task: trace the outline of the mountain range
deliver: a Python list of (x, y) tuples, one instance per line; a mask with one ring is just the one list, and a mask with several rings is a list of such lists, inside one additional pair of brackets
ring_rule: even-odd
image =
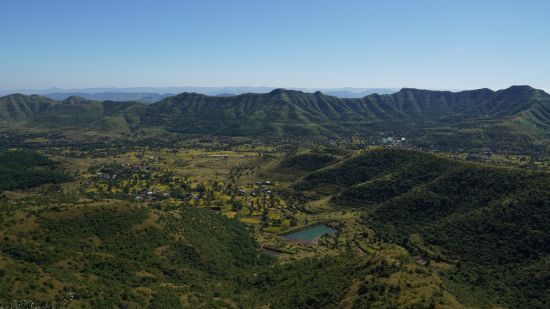
[(185, 134), (203, 134), (233, 136), (251, 136), (271, 138), (309, 138), (314, 137), (329, 138), (356, 135), (379, 139), (381, 135), (402, 136), (415, 143), (424, 146), (433, 144), (447, 148), (459, 148), (474, 147), (513, 151), (518, 148), (541, 151), (550, 136), (550, 95), (543, 91), (527, 86), (514, 86), (497, 91), (483, 89), (455, 92), (404, 88), (393, 94), (373, 94), (358, 98), (342, 99), (319, 92), (310, 93), (294, 90), (276, 89), (266, 93), (249, 93), (231, 96), (211, 96), (194, 93), (183, 93), (165, 98), (153, 104), (145, 104), (135, 101), (101, 101), (72, 96), (60, 101), (38, 95), (13, 94), (0, 98), (0, 121), (8, 124), (17, 122), (25, 127), (62, 130), (67, 129), (81, 129), (102, 131), (125, 132), (144, 127), (154, 127)]
[[(145, 87), (123, 88), (93, 88), (71, 89), (63, 89), (54, 87), (46, 89), (12, 89), (0, 90), (0, 95), (6, 95), (18, 93), (30, 95), (37, 94), (58, 100), (63, 100), (71, 96), (79, 96), (91, 100), (136, 101), (147, 103), (153, 103), (159, 101), (164, 98), (179, 93), (188, 92), (216, 96), (226, 96), (237, 95), (245, 93), (265, 93), (277, 88), (275, 87), (190, 87)], [(321, 91), (326, 94), (342, 98), (359, 98), (373, 93), (384, 94), (389, 94), (399, 91), (395, 88), (359, 88), (346, 87), (342, 88), (290, 88), (288, 89), (309, 92)]]

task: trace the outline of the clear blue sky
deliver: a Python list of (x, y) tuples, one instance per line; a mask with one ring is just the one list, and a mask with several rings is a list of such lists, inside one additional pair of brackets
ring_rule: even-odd
[(66, 0), (1, 0), (0, 5), (0, 89), (13, 88), (81, 87), (192, 86), (363, 87), (413, 87), (438, 89), (503, 88), (515, 84), (528, 84), (538, 88), (550, 89), (550, 1), (412, 0), (407, 1), (357, 0), (291, 0), (193, 0), (183, 1), (151, 0), (96, 0), (92, 1)]

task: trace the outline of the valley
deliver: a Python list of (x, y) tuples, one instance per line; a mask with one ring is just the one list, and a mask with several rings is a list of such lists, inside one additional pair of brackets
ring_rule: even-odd
[[(405, 89), (394, 95), (365, 97), (368, 107), (359, 121), (360, 100), (343, 102), (329, 96), (276, 90), (264, 95), (241, 95), (231, 99), (182, 94), (145, 107), (135, 102), (83, 101), (77, 98), (56, 101), (35, 96), (13, 96), (0, 98), (3, 123), (0, 133), (0, 190), (0, 307), (56, 308), (335, 308), (522, 308), (545, 308), (550, 302), (549, 270), (550, 160), (546, 151), (547, 121), (540, 117), (526, 143), (517, 143), (521, 135), (509, 135), (514, 146), (507, 147), (507, 139), (487, 133), (495, 128), (482, 125), (473, 136), (494, 140), (482, 147), (470, 139), (453, 140), (454, 132), (444, 141), (422, 133), (427, 130), (473, 132), (466, 124), (488, 110), (454, 121), (452, 130), (437, 123), (444, 112), (428, 105), (417, 105), (418, 117), (388, 130), (367, 116), (372, 112), (391, 123), (397, 116), (396, 106), (411, 115), (412, 102), (448, 99), (454, 104), (453, 113), (467, 113), (478, 96), (485, 105), (514, 102), (516, 111), (530, 89), (514, 88), (494, 93), (485, 90), (450, 95)], [(546, 94), (535, 91), (527, 113), (548, 109)], [(509, 124), (516, 116), (494, 114), (490, 123)], [(284, 106), (274, 114), (268, 114), (274, 103)], [(392, 111), (393, 116), (381, 116), (381, 110)], [(212, 116), (210, 103), (220, 110)]]
[(515, 309), (550, 309), (550, 39), (550, 1), (419, 1), (397, 0), (160, 1), (43, 1), (0, 1), (0, 162), (0, 309)]

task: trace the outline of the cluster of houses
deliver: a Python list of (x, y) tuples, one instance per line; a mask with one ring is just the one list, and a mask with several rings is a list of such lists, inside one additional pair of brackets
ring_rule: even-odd
[(409, 143), (407, 143), (407, 139), (404, 137), (399, 138), (389, 137), (386, 137), (382, 138), (382, 146), (386, 148), (394, 149), (409, 150), (421, 151), (425, 149), (422, 148)]
[(264, 181), (256, 182), (256, 185), (261, 187), (259, 189), (255, 190), (251, 193), (252, 196), (256, 196), (259, 193), (265, 193), (270, 194), (272, 193), (272, 189), (271, 191), (270, 187), (272, 185), (271, 181), (268, 180)]
[[(256, 196), (260, 193), (264, 193), (271, 194), (273, 190), (269, 189), (272, 184), (272, 182), (268, 180), (264, 180), (266, 181), (260, 181), (255, 183), (255, 185), (260, 187), (258, 188), (253, 189), (250, 193), (251, 196)], [(237, 195), (242, 196), (247, 195), (247, 191), (244, 189), (240, 189), (237, 191)]]
[[(142, 202), (149, 202), (160, 201), (173, 198), (199, 201), (203, 196), (197, 192), (186, 192), (184, 196), (177, 192), (169, 190), (164, 190), (154, 187), (151, 182), (156, 182), (156, 178), (151, 173), (156, 169), (146, 164), (135, 165), (126, 163), (114, 164), (94, 168), (89, 172), (94, 172), (94, 178), (103, 180), (115, 186), (121, 181), (128, 180), (137, 177), (141, 179), (147, 174), (147, 181), (141, 183), (142, 188), (137, 191), (131, 191), (130, 194), (135, 201)], [(272, 189), (273, 183), (269, 180), (263, 180), (248, 184), (243, 188), (241, 188), (235, 193), (239, 196), (247, 196), (256, 197), (262, 194), (272, 195)], [(234, 194), (234, 191), (230, 190), (225, 194)], [(254, 204), (250, 201), (246, 201), (253, 204), (249, 205), (250, 207)], [(124, 183), (125, 187), (130, 184)]]
[(162, 200), (170, 197), (170, 193), (162, 191), (163, 190), (145, 190), (143, 191), (138, 193), (134, 195), (134, 199), (137, 201), (144, 201), (142, 202), (149, 201)]
[(382, 144), (386, 145), (391, 144), (398, 144), (406, 142), (406, 138), (404, 137), (399, 138), (389, 137), (385, 137), (383, 138), (382, 139)]

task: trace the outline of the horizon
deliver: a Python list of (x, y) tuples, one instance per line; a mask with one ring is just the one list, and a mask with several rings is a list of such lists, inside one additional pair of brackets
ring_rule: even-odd
[[(54, 87), (62, 89), (160, 87), (167, 85), (196, 85), (183, 87), (256, 87), (324, 89), (329, 88), (357, 88), (480, 89), (504, 89), (512, 85), (528, 85), (548, 92), (550, 88), (550, 42), (543, 40), (550, 23), (545, 14), (550, 8), (550, 3), (535, 1), (516, 3), (512, 1), (465, 1), (443, 4), (434, 0), (415, 3), (396, 1), (382, 3), (353, 0), (336, 3), (325, 1), (284, 1), (260, 5), (253, 1), (241, 0), (229, 3), (218, 1), (194, 2), (162, 1), (153, 3), (146, 1), (129, 1), (82, 3), (64, 0), (51, 3), (39, 1), (24, 1), (0, 4), (0, 9), (8, 13), (0, 22), (6, 44), (0, 52), (0, 89), (45, 89)], [(26, 22), (19, 21), (22, 13)]]
[[(530, 85), (511, 85), (507, 87), (499, 89), (493, 89), (488, 87), (471, 89), (435, 89), (408, 87), (392, 88), (382, 88), (378, 87), (370, 88), (356, 88), (352, 87), (332, 88), (312, 88), (290, 87), (273, 87), (259, 86), (255, 87), (239, 86), (216, 87), (196, 87), (192, 86), (180, 87), (119, 87), (64, 89), (55, 87), (43, 89), (0, 89), (0, 97), (18, 94), (46, 96), (56, 94), (66, 94), (70, 96), (78, 96), (79, 93), (92, 95), (97, 94), (136, 94), (140, 93), (147, 94), (154, 94), (166, 96), (174, 96), (185, 93), (195, 93), (208, 96), (216, 96), (222, 94), (234, 95), (249, 94), (265, 94), (279, 89), (287, 91), (297, 91), (307, 93), (321, 92), (326, 95), (344, 98), (346, 97), (333, 94), (332, 92), (347, 92), (349, 94), (360, 94), (367, 93), (363, 96), (368, 96), (374, 94), (380, 94), (380, 95), (397, 93), (405, 89), (411, 89), (424, 91), (449, 92), (457, 93), (487, 89), (494, 92), (506, 90), (515, 87), (530, 87), (544, 92), (550, 94), (549, 90), (533, 87)], [(154, 92), (154, 89), (169, 89), (167, 88), (182, 89), (184, 90), (169, 92)], [(232, 89), (242, 91), (226, 92), (222, 91)], [(140, 88), (145, 88), (149, 91), (136, 91)], [(201, 88), (204, 90), (208, 89), (210, 91), (200, 92)], [(135, 91), (125, 89), (134, 89)], [(381, 90), (379, 93), (375, 90)]]

